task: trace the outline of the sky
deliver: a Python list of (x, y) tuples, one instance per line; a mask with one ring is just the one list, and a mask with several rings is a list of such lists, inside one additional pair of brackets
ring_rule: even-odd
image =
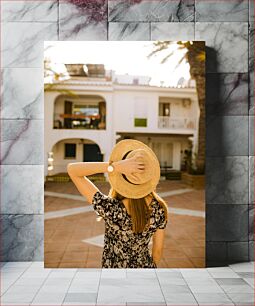
[[(176, 43), (170, 46), (168, 50), (160, 52), (159, 54), (147, 59), (147, 55), (153, 50), (153, 41), (67, 41), (48, 41), (44, 43), (44, 57), (50, 59), (53, 64), (55, 69), (59, 72), (63, 71), (63, 63), (104, 64), (106, 70), (114, 70), (116, 74), (143, 75), (151, 77), (150, 85), (160, 86), (161, 82), (164, 82), (164, 86), (176, 86), (180, 78), (182, 77), (187, 80), (190, 79), (189, 64), (184, 61), (174, 70), (175, 66), (182, 57), (186, 51), (185, 49), (177, 50), (178, 46)], [(172, 50), (176, 50), (166, 63), (162, 64), (160, 62), (165, 55), (169, 54)]]

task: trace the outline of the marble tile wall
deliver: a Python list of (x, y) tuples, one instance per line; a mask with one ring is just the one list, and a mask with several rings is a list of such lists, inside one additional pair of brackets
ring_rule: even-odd
[(33, 1), (5, 1), (1, 2), (1, 47), (1, 112), (0, 116), (1, 128), (1, 201), (2, 260), (12, 261), (43, 260), (43, 86), (43, 40), (205, 40), (207, 48), (206, 101), (206, 219), (206, 246), (207, 266), (222, 265), (232, 262), (254, 260), (254, 135), (254, 13), (253, 0), (183, 0), (108, 0), (100, 9), (101, 16), (96, 20), (82, 8), (82, 1), (61, 0)]

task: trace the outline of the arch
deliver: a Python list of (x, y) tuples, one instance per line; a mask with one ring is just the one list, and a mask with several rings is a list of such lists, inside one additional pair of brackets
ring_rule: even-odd
[(47, 175), (51, 175), (59, 173), (67, 173), (66, 168), (68, 163), (72, 162), (76, 162), (103, 161), (104, 158), (102, 149), (98, 143), (91, 139), (74, 137), (72, 138), (64, 138), (59, 140), (50, 146), (51, 147), (50, 152), (50, 159), (47, 159)]

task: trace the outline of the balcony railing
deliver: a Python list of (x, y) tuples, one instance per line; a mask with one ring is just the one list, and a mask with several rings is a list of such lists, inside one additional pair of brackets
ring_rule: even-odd
[(101, 116), (99, 115), (94, 115), (74, 114), (69, 114), (55, 113), (54, 116), (54, 128), (57, 129), (104, 129), (106, 128), (105, 123), (105, 118), (101, 118)]
[(195, 129), (196, 125), (196, 120), (193, 118), (178, 117), (164, 116), (159, 116), (158, 119), (158, 128), (160, 128), (165, 129), (163, 128), (170, 129)]

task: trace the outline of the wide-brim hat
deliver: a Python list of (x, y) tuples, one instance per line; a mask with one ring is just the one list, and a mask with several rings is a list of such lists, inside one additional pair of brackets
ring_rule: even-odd
[(140, 157), (143, 161), (145, 165), (145, 170), (141, 173), (135, 173), (137, 179), (135, 180), (127, 175), (125, 175), (119, 172), (115, 171), (108, 173), (109, 180), (112, 187), (116, 191), (123, 196), (127, 198), (131, 198), (135, 199), (144, 197), (150, 193), (155, 190), (160, 178), (160, 165), (158, 160), (154, 152), (145, 144), (137, 140), (130, 139), (126, 139), (120, 141), (114, 146), (109, 159), (109, 162), (114, 162), (140, 155)]

